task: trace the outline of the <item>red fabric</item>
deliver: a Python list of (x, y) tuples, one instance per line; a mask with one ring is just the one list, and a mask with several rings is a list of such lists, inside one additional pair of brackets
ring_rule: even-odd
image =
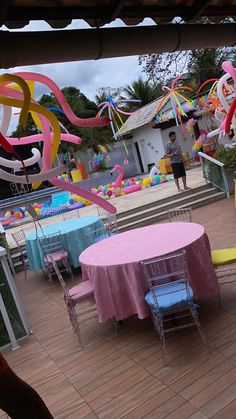
[(0, 376), (8, 367), (8, 365), (1, 353), (0, 354)]

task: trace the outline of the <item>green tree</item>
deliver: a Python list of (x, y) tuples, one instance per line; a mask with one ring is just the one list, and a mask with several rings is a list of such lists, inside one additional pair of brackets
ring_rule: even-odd
[(106, 87), (102, 87), (97, 90), (97, 93), (95, 97), (96, 104), (99, 105), (99, 104), (107, 101), (108, 97), (110, 97), (114, 100), (121, 96), (120, 95), (122, 89), (121, 87), (117, 88)]
[[(109, 126), (105, 127), (91, 128), (78, 127), (71, 123), (63, 113), (59, 112), (54, 112), (57, 118), (71, 134), (81, 137), (82, 141), (81, 145), (77, 146), (73, 144), (72, 145), (66, 142), (61, 142), (59, 151), (63, 152), (67, 151), (68, 147), (72, 150), (76, 151), (83, 150), (90, 148), (95, 144), (99, 144), (103, 145), (112, 144), (113, 140), (110, 128)], [(83, 119), (88, 118), (95, 117), (98, 111), (98, 107), (95, 102), (88, 99), (80, 90), (75, 87), (70, 86), (62, 89), (62, 92), (74, 113), (74, 114)], [(28, 122), (23, 132), (19, 127), (11, 134), (15, 137), (26, 136), (36, 134), (38, 130), (32, 118), (31, 114), (29, 114)], [(39, 99), (39, 103), (46, 108), (61, 108), (54, 94), (50, 93), (44, 95)]]
[(38, 130), (36, 124), (35, 124), (31, 115), (31, 112), (28, 116), (27, 124), (26, 125), (23, 129), (18, 125), (16, 129), (11, 133), (11, 137), (18, 138), (25, 136), (28, 136), (33, 135), (38, 133)]
[(139, 56), (139, 62), (148, 78), (153, 83), (160, 83), (163, 85), (168, 85), (177, 74), (183, 74), (185, 81), (188, 81), (189, 85), (195, 88), (199, 87), (203, 82), (210, 78), (219, 77), (223, 74), (221, 67), (222, 61), (229, 60), (235, 62), (236, 58), (235, 48), (218, 48), (216, 49), (202, 49), (187, 51), (180, 51), (172, 53), (156, 54), (151, 54)]
[(128, 109), (130, 110), (134, 110), (140, 108), (156, 99), (161, 95), (161, 91), (159, 86), (154, 84), (147, 80), (143, 80), (142, 77), (139, 77), (138, 80), (133, 81), (132, 84), (127, 86), (122, 89), (123, 94), (122, 97), (123, 98), (130, 100), (138, 100), (141, 102), (131, 102), (127, 104)]

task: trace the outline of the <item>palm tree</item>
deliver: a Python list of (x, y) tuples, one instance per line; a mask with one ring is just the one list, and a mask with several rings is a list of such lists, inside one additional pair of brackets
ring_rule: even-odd
[(132, 84), (127, 86), (123, 88), (124, 96), (126, 96), (121, 98), (123, 99), (134, 100), (140, 100), (140, 102), (132, 103), (132, 101), (129, 105), (129, 108), (133, 110), (141, 107), (151, 102), (157, 98), (161, 95), (161, 90), (160, 86), (155, 86), (150, 82), (147, 80), (143, 80), (142, 77), (139, 77), (138, 80), (133, 81)]

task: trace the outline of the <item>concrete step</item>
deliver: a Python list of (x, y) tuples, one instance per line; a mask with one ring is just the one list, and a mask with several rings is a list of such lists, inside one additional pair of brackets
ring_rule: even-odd
[(219, 192), (217, 188), (208, 188), (206, 189), (202, 189), (199, 191), (195, 191), (195, 190), (190, 193), (184, 193), (172, 196), (167, 201), (166, 199), (152, 203), (154, 205), (145, 205), (140, 208), (140, 207), (133, 212), (128, 211), (123, 213), (123, 217), (118, 218), (118, 223), (120, 226), (128, 223), (132, 220), (133, 221), (137, 220), (146, 216), (156, 215), (157, 213), (161, 212), (167, 208), (169, 209), (174, 208), (181, 207), (185, 205), (189, 204), (196, 199), (204, 199)]
[(135, 214), (135, 218), (130, 217), (125, 220), (120, 225), (120, 220), (117, 221), (118, 232), (121, 232), (129, 230), (133, 228), (140, 227), (156, 223), (164, 219), (168, 218), (168, 209), (177, 207), (182, 208), (190, 206), (192, 207), (192, 209), (207, 205), (209, 204), (225, 198), (226, 194), (220, 190), (200, 198), (194, 194), (193, 199), (186, 202), (183, 202), (176, 205), (176, 201), (172, 206), (171, 202), (165, 205), (159, 206), (159, 212), (157, 208), (156, 212), (152, 211), (141, 211), (138, 218)]
[[(182, 194), (176, 192), (176, 194), (169, 196), (165, 197), (167, 198), (158, 199), (158, 189), (156, 196), (154, 195), (156, 199), (149, 203), (145, 204), (141, 207), (135, 207), (128, 210), (123, 211), (117, 214), (117, 220), (139, 212), (145, 207), (145, 209), (154, 208), (156, 208), (157, 204), (165, 204), (172, 201), (174, 199), (180, 199), (183, 197), (187, 198), (193, 195), (193, 194), (200, 193), (200, 192), (205, 193), (208, 191), (214, 191), (218, 190), (217, 188), (209, 184), (205, 184), (196, 188), (188, 190)], [(155, 187), (151, 189), (152, 193), (155, 193), (154, 190)]]

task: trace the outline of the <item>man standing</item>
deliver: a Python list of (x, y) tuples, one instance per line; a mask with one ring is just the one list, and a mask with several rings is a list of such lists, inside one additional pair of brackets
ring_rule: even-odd
[(184, 190), (185, 190), (191, 189), (187, 187), (186, 180), (186, 174), (184, 165), (183, 160), (181, 148), (179, 144), (177, 143), (176, 138), (176, 134), (173, 130), (169, 134), (170, 141), (167, 143), (166, 150), (166, 154), (170, 159), (172, 169), (174, 177), (175, 182), (178, 192), (184, 191), (180, 188), (179, 179), (182, 178)]

